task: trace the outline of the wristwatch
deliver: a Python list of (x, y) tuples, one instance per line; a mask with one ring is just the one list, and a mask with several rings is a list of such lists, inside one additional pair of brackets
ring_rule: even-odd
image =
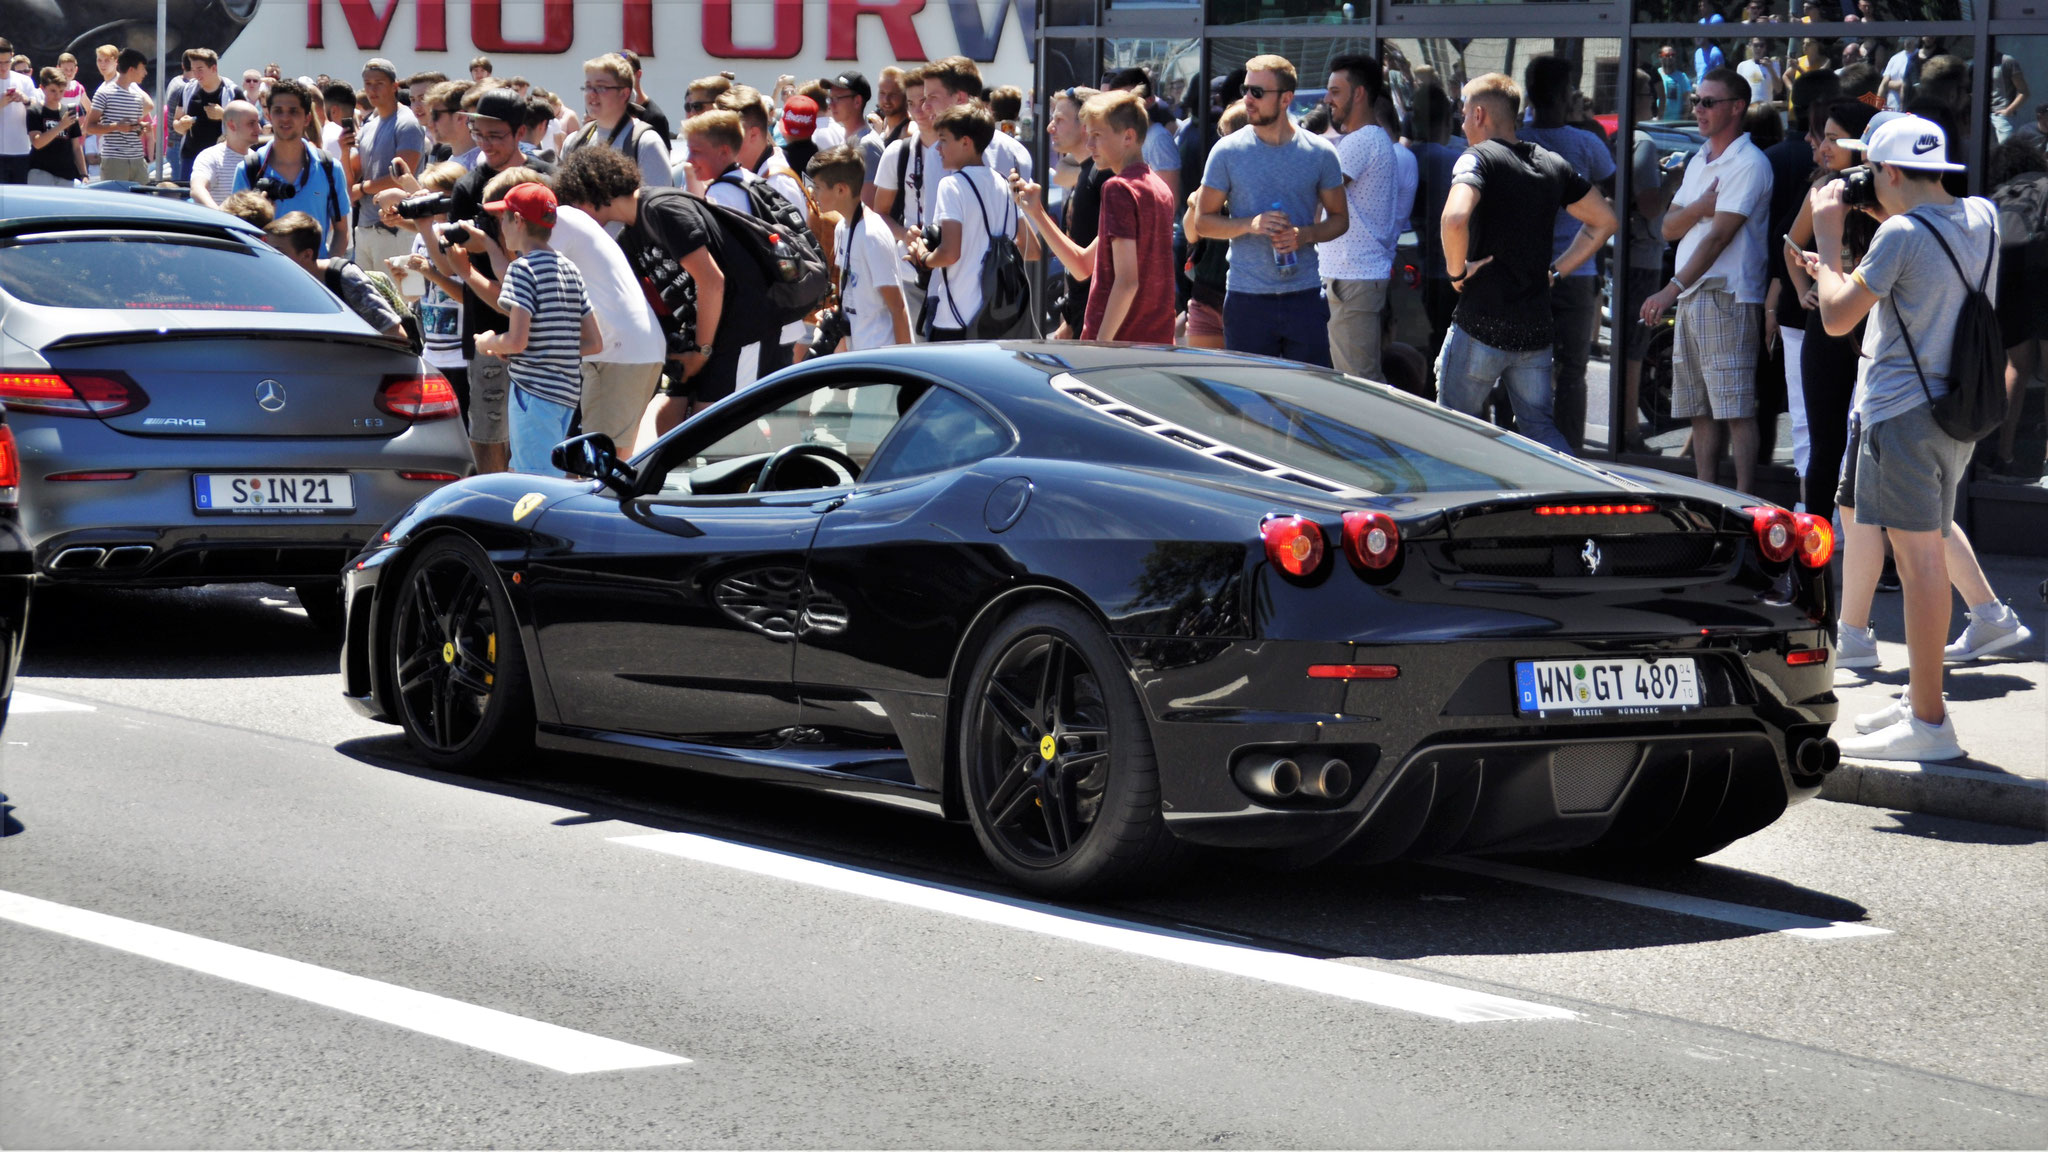
[(694, 346), (687, 351), (702, 355), (708, 358), (714, 355), (714, 346), (708, 343)]

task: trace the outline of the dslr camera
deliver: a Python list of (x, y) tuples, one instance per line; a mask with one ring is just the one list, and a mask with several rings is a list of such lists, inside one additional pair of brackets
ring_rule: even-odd
[(452, 195), (445, 193), (432, 193), (423, 195), (417, 195), (401, 201), (395, 206), (396, 215), (404, 219), (418, 220), (425, 217), (447, 213), (452, 208)]
[(1867, 164), (1861, 164), (1846, 169), (1834, 175), (1831, 180), (1842, 184), (1842, 202), (1851, 208), (1875, 207), (1878, 202), (1875, 194), (1873, 169)]
[(818, 334), (808, 347), (808, 358), (816, 358), (832, 354), (836, 351), (840, 342), (851, 335), (851, 320), (845, 313), (842, 307), (835, 307), (820, 313), (818, 319)]
[(257, 178), (251, 188), (274, 203), (290, 197), (294, 190), (291, 184), (279, 177), (272, 175), (264, 175)]

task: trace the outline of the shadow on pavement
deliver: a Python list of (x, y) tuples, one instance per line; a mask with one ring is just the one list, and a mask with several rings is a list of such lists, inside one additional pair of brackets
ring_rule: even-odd
[(274, 585), (244, 584), (170, 589), (117, 589), (41, 586), (34, 592), (20, 674), (27, 676), (132, 679), (246, 678), (333, 673), (338, 665), (339, 637), (320, 632), (307, 620), (294, 592)]
[(2024, 676), (1998, 672), (1969, 665), (1950, 667), (1945, 678), (1945, 691), (1949, 700), (1965, 702), (2000, 699), (2017, 692), (2035, 691), (2036, 685)]
[(1912, 812), (1889, 811), (1884, 814), (1889, 823), (1872, 824), (1872, 830), (1880, 833), (1912, 836), (1952, 843), (2003, 845), (2024, 845), (2048, 842), (2048, 830), (1982, 823)]
[[(1756, 928), (1663, 912), (1414, 863), (1362, 866), (1330, 862), (1302, 871), (1270, 871), (1246, 853), (1201, 853), (1164, 892), (1105, 903), (1047, 900), (1005, 885), (987, 864), (970, 828), (904, 810), (771, 785), (575, 755), (543, 754), (489, 779), (444, 773), (419, 764), (401, 735), (344, 741), (336, 750), (365, 764), (427, 780), (571, 810), (550, 822), (563, 829), (614, 820), (656, 830), (694, 833), (1002, 898), (1020, 898), (1309, 956), (1406, 960), (1445, 955), (1510, 955), (1651, 948), (1759, 935)], [(1584, 862), (1546, 857), (1520, 859), (1531, 866), (1831, 920), (1862, 921), (1867, 911), (1854, 902), (1739, 869), (1704, 864), (1653, 873), (1594, 870)]]

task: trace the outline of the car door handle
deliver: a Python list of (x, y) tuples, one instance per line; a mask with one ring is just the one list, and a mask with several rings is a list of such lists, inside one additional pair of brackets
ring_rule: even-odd
[(846, 497), (842, 495), (816, 502), (810, 505), (810, 510), (815, 513), (822, 514), (828, 513), (842, 507), (846, 502)]
[(692, 538), (704, 535), (704, 531), (689, 520), (680, 516), (666, 516), (656, 514), (655, 509), (664, 506), (641, 500), (626, 501), (622, 506), (622, 511), (628, 519), (649, 528), (682, 538)]

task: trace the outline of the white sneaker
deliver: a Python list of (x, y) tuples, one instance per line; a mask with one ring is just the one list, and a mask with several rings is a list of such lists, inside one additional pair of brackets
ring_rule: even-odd
[(1981, 617), (1974, 611), (1966, 612), (1969, 622), (1961, 636), (1944, 650), (1944, 662), (1950, 664), (1969, 662), (2022, 645), (2031, 638), (2031, 633), (2010, 607), (2000, 603), (2001, 617), (1994, 620)]
[(1951, 716), (1946, 715), (1939, 725), (1928, 724), (1912, 716), (1909, 712), (1905, 718), (1874, 732), (1844, 741), (1840, 745), (1842, 757), (1866, 760), (1897, 761), (1944, 761), (1963, 758), (1966, 754), (1957, 740)]
[(1874, 712), (1859, 715), (1854, 718), (1855, 731), (1859, 734), (1869, 734), (1891, 726), (1910, 715), (1910, 705), (1903, 695), (1891, 703)]
[(1842, 623), (1839, 627), (1836, 666), (1842, 669), (1874, 669), (1880, 666), (1881, 661), (1876, 645), (1874, 626), (1859, 629)]

